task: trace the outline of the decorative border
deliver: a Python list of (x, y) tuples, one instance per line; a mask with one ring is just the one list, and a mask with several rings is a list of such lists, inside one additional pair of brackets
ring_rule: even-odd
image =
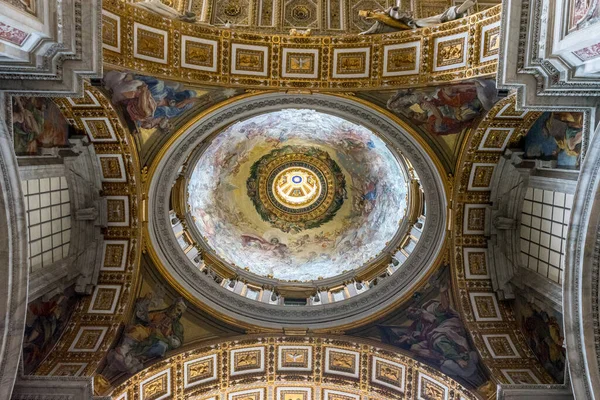
[[(230, 365), (231, 369), (230, 374), (232, 376), (264, 372), (265, 368), (265, 347), (252, 347), (248, 348), (242, 348), (230, 351)], [(249, 351), (258, 351), (260, 357), (259, 364), (256, 368), (240, 370), (236, 370), (235, 359), (235, 355), (240, 352), (246, 352)]]
[[(192, 69), (210, 72), (218, 72), (218, 43), (216, 40), (212, 40), (200, 38), (196, 38), (188, 35), (183, 35), (181, 39), (182, 43), (181, 62), (182, 67)], [(200, 43), (212, 47), (212, 66), (205, 66), (187, 63), (186, 60), (187, 43)]]
[[(382, 77), (401, 76), (418, 74), (421, 67), (421, 61), (420, 57), (421, 51), (421, 41), (411, 41), (413, 42), (408, 42), (391, 45), (387, 45), (383, 47), (384, 52), (383, 65)], [(401, 71), (389, 71), (389, 67), (390, 57), (389, 58), (390, 51), (401, 49), (409, 49), (411, 48), (415, 48), (415, 61), (414, 68), (409, 70)]]
[[(278, 370), (283, 371), (311, 371), (313, 362), (312, 363), (313, 358), (312, 351), (312, 346), (303, 346), (297, 345), (299, 346), (290, 345), (286, 346), (284, 345), (282, 346), (278, 346)], [(289, 367), (283, 366), (284, 363), (282, 357), (282, 352), (287, 349), (303, 349), (307, 350), (307, 367)]]
[[(360, 373), (359, 368), (360, 370), (360, 353), (354, 351), (335, 348), (327, 347), (325, 349), (325, 367), (324, 372), (330, 374), (339, 375), (356, 378), (359, 378)], [(345, 354), (354, 357), (354, 372), (348, 372), (331, 369), (331, 354), (332, 352)]]
[[(405, 391), (406, 370), (405, 366), (399, 363), (386, 359), (374, 356), (373, 355), (372, 362), (372, 373), (371, 378), (373, 383), (379, 384), (401, 392)], [(396, 386), (387, 382), (377, 379), (377, 363), (378, 361), (383, 364), (386, 364), (394, 366), (398, 368), (402, 371), (401, 376), (401, 382), (400, 386)]]
[[(184, 374), (184, 388), (188, 388), (209, 382), (217, 379), (218, 373), (218, 365), (217, 354), (213, 354), (184, 362), (183, 366)], [(190, 364), (195, 364), (205, 360), (212, 360), (213, 366), (213, 375), (205, 378), (197, 380), (198, 381), (189, 382), (188, 370), (187, 366)]]
[[(134, 21), (133, 28), (133, 56), (137, 59), (148, 61), (155, 63), (167, 64), (168, 60), (169, 48), (169, 36), (167, 32), (163, 30), (154, 28), (154, 27), (143, 24)], [(138, 39), (140, 34), (139, 33), (140, 30), (142, 30), (156, 34), (162, 36), (163, 46), (162, 50), (163, 52), (163, 56), (162, 58), (150, 56), (139, 53), (139, 43)]]
[[(360, 35), (314, 36), (302, 37), (216, 28), (162, 17), (119, 0), (104, 0), (103, 5), (105, 10), (121, 18), (121, 54), (105, 49), (104, 54), (104, 63), (187, 83), (191, 85), (225, 85), (264, 89), (271, 88), (279, 90), (283, 88), (324, 89), (346, 91), (358, 88), (394, 88), (445, 83), (492, 76), (496, 72), (497, 60), (480, 59), (481, 33), (485, 26), (497, 24), (501, 6), (493, 7), (472, 16), (427, 28), (380, 35)], [(143, 24), (167, 34), (170, 46), (164, 60), (145, 60), (134, 56), (135, 39), (133, 26)], [(197, 69), (167, 60), (181, 60), (185, 58), (185, 49), (181, 40), (174, 39), (184, 37), (217, 43), (213, 54), (218, 57), (216, 64), (220, 67), (217, 71)], [(457, 34), (465, 40), (463, 62), (436, 71), (434, 67), (434, 45)], [(386, 62), (386, 51), (395, 47), (417, 44), (416, 67), (409, 71), (390, 72)], [(235, 68), (235, 54), (240, 46), (258, 46), (263, 50), (268, 50), (264, 58), (264, 67), (260, 73), (251, 73)], [(315, 58), (315, 68), (310, 75), (286, 74), (282, 55), (294, 51), (316, 51), (319, 56)], [(337, 54), (358, 51), (365, 53), (365, 69), (358, 73), (336, 73)]]

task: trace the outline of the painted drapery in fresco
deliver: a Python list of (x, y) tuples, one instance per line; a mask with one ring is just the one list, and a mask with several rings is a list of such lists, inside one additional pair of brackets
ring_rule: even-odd
[(68, 146), (69, 125), (54, 102), (50, 98), (32, 97), (13, 97), (13, 101), (12, 105), (13, 109), (12, 124), (13, 129), (15, 153), (18, 155), (37, 155), (40, 148), (44, 148)]
[(497, 93), (494, 80), (481, 80), (470, 81), (458, 84), (422, 89), (406, 89), (398, 90), (387, 102), (388, 109), (406, 118), (414, 124), (434, 135), (447, 135), (456, 134), (471, 126), (474, 121), (492, 107), (497, 100)]
[(118, 345), (108, 353), (107, 364), (101, 374), (107, 379), (111, 380), (122, 373), (133, 374), (143, 369), (146, 363), (154, 359), (165, 357), (166, 352), (180, 347), (184, 340), (184, 329), (180, 319), (188, 307), (182, 298), (177, 298), (166, 307), (159, 307), (163, 302), (162, 295), (151, 292), (136, 300), (134, 315), (131, 322), (125, 327)]
[(180, 83), (162, 80), (154, 77), (136, 74), (131, 72), (124, 72), (112, 70), (104, 74), (103, 85), (110, 93), (112, 103), (121, 107), (128, 123), (137, 130), (141, 129), (165, 132), (169, 132), (172, 128), (171, 120), (181, 115), (196, 105), (208, 101), (208, 96), (202, 96), (206, 92), (188, 88)]
[(414, 294), (412, 299), (405, 303), (402, 307), (383, 318), (363, 328), (348, 332), (351, 335), (365, 337), (398, 347), (405, 350), (416, 358), (433, 366), (449, 376), (462, 382), (472, 388), (477, 388), (486, 382), (487, 378), (476, 350), (469, 340), (467, 332), (458, 312), (452, 307), (449, 289), (451, 279), (447, 266), (431, 278), (426, 286)]
[(583, 114), (572, 112), (546, 112), (540, 117), (531, 128), (526, 135), (523, 142), (524, 156), (529, 159), (552, 160), (556, 161), (557, 167), (570, 168), (578, 168), (580, 163), (583, 135), (582, 131), (583, 127)]
[(570, 10), (569, 31), (574, 31), (582, 29), (600, 22), (600, 0), (569, 0)]
[(79, 298), (75, 293), (72, 287), (66, 289), (63, 293), (57, 295), (46, 301), (38, 299), (29, 304), (27, 313), (25, 331), (23, 346), (23, 366), (25, 374), (32, 374), (50, 352), (61, 336), (74, 310)]
[(529, 302), (521, 296), (517, 296), (514, 305), (516, 320), (524, 335), (528, 344), (542, 365), (553, 378), (559, 383), (563, 383), (566, 363), (566, 350), (563, 346), (564, 339), (564, 335), (562, 327), (562, 315), (549, 309), (545, 309), (536, 304)]

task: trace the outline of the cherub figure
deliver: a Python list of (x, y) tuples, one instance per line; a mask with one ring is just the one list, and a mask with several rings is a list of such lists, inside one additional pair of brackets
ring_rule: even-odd
[(373, 20), (376, 22), (368, 30), (360, 33), (362, 35), (382, 33), (387, 33), (405, 30), (410, 30), (430, 26), (438, 25), (442, 23), (462, 18), (468, 10), (474, 6), (475, 1), (471, 0), (467, 0), (459, 6), (450, 6), (444, 13), (426, 18), (420, 18), (416, 19), (412, 17), (411, 13), (402, 10), (401, 3), (402, 0), (397, 0), (396, 6), (383, 10), (360, 10), (358, 14), (368, 20)]

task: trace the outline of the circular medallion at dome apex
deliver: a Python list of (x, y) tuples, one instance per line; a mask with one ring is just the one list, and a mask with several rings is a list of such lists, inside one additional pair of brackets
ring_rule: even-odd
[(330, 156), (328, 152), (315, 147), (294, 145), (278, 147), (256, 161), (250, 170), (250, 176), (246, 182), (247, 192), (261, 218), (284, 232), (298, 232), (305, 229), (316, 228), (333, 218), (342, 205), (346, 194), (346, 187), (344, 174), (338, 165)]
[(188, 182), (188, 203), (196, 226), (205, 244), (227, 263), (263, 276), (292, 281), (307, 281), (332, 277), (361, 267), (379, 255), (396, 234), (406, 213), (408, 188), (405, 174), (398, 161), (382, 140), (366, 128), (335, 116), (315, 111), (295, 109), (267, 113), (234, 124), (217, 135), (199, 157)]
[(274, 177), (272, 185), (268, 186), (277, 202), (283, 206), (288, 208), (301, 210), (314, 204), (316, 200), (320, 198), (322, 186), (324, 190), (324, 184), (308, 166), (291, 166), (286, 164), (284, 169)]
[(313, 165), (305, 163), (285, 163), (272, 173), (267, 183), (266, 187), (270, 199), (273, 203), (289, 212), (300, 214), (304, 213), (309, 209), (322, 204), (323, 199), (327, 196), (327, 190), (328, 182), (324, 179), (322, 174)]

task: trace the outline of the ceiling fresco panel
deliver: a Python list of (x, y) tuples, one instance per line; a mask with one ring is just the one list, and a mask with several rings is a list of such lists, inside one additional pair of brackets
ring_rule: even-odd
[[(287, 280), (315, 280), (320, 277), (329, 277), (360, 266), (377, 256), (397, 230), (406, 211), (408, 194), (405, 174), (382, 140), (366, 129), (339, 118), (308, 110), (291, 110), (264, 115), (235, 124), (220, 134), (202, 154), (189, 181), (188, 204), (201, 234), (218, 254), (234, 264), (257, 274)], [(301, 207), (289, 202), (306, 198), (305, 189), (315, 199)], [(314, 170), (317, 174), (302, 172), (303, 165)], [(358, 247), (362, 250), (358, 254), (352, 250)]]

